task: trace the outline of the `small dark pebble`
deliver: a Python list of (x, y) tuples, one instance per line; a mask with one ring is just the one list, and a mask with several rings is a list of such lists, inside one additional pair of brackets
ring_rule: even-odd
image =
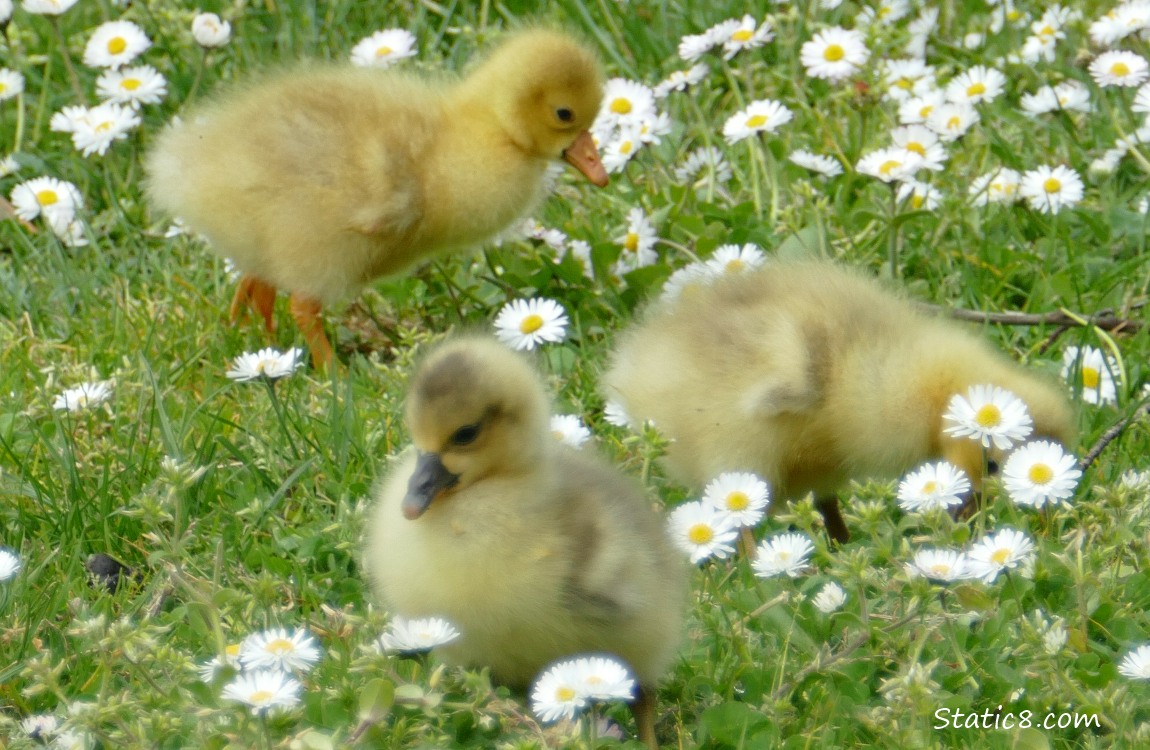
[[(94, 553), (88, 557), (85, 567), (89, 573), (89, 583), (94, 587), (102, 586), (113, 593), (122, 585), (127, 585), (134, 575), (131, 568), (126, 565), (103, 553)], [(139, 573), (135, 577), (139, 579)]]

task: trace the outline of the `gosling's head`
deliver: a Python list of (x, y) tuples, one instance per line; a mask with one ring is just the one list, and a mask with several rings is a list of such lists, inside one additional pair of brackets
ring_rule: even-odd
[(593, 183), (601, 187), (607, 184), (608, 178), (588, 129), (597, 115), (603, 95), (603, 76), (599, 59), (593, 51), (570, 36), (559, 32), (536, 29), (513, 34), (479, 67), (470, 80), (480, 94), (485, 96), (511, 139), (522, 149), (541, 158), (565, 159), (577, 168)]
[(543, 452), (551, 442), (547, 433), (549, 406), (538, 375), (526, 360), (492, 339), (466, 336), (443, 344), (426, 357), (413, 377), (406, 404), (406, 419), (419, 457), (401, 508), (408, 519), (418, 519), (433, 503), (450, 501), (453, 495), (488, 477), (521, 474), (536, 469)]

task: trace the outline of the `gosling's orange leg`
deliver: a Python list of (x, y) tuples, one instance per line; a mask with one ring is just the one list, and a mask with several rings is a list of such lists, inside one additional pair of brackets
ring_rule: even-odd
[(240, 280), (231, 304), (229, 317), (231, 322), (235, 323), (245, 312), (248, 307), (258, 313), (263, 319), (268, 333), (273, 333), (275, 329), (273, 313), (276, 294), (276, 289), (269, 284), (253, 276), (245, 275)]
[(306, 341), (310, 350), (313, 364), (317, 370), (323, 370), (334, 358), (334, 352), (324, 332), (322, 322), (320, 317), (321, 303), (316, 299), (292, 293), (290, 297), (290, 312)]
[(658, 750), (655, 731), (656, 696), (654, 687), (638, 685), (636, 699), (630, 706), (637, 725), (638, 735), (639, 740), (645, 744), (649, 750)]

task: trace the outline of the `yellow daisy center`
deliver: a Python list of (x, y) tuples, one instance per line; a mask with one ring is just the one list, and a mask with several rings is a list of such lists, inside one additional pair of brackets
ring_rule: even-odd
[(1049, 177), (1043, 183), (1043, 188), (1046, 193), (1050, 194), (1059, 192), (1062, 186), (1061, 182), (1057, 179), (1053, 177)]
[(558, 688), (555, 694), (556, 700), (563, 702), (568, 702), (574, 700), (576, 697), (576, 692), (572, 687), (564, 685)]
[(746, 494), (740, 491), (734, 491), (729, 493), (726, 499), (726, 504), (728, 509), (734, 511), (741, 511), (749, 508), (750, 499)]
[(918, 209), (922, 207), (925, 202), (925, 198), (917, 193), (914, 193), (911, 198), (911, 205), (914, 209)]
[(961, 119), (958, 115), (950, 117), (946, 124), (947, 129), (953, 130), (959, 128), (961, 125)]
[(826, 61), (831, 62), (837, 62), (841, 60), (845, 57), (845, 51), (841, 45), (835, 44), (830, 44), (824, 51), (823, 56)]
[(745, 42), (751, 39), (753, 35), (753, 31), (748, 29), (740, 29), (731, 34), (731, 40), (738, 42)]
[(1004, 547), (996, 550), (990, 557), (993, 562), (999, 565), (1003, 565), (1010, 558), (1010, 550)]
[(1036, 463), (1028, 470), (1028, 477), (1031, 482), (1035, 484), (1046, 484), (1051, 481), (1054, 475), (1052, 468), (1046, 464)]
[(634, 147), (634, 142), (628, 140), (621, 143), (619, 147), (620, 154), (630, 154)]
[(1088, 389), (1096, 389), (1100, 386), (1101, 378), (1101, 374), (1099, 370), (1091, 367), (1082, 367), (1082, 378), (1083, 386)]
[(558, 440), (562, 441), (565, 436), (563, 432), (559, 430), (553, 430), (552, 435)]
[(599, 675), (592, 675), (585, 680), (586, 684), (593, 685), (599, 685), (603, 683), (603, 678)]
[(378, 47), (375, 51), (375, 57), (380, 58), (389, 56), (393, 54), (394, 50), (385, 45)]
[(1038, 33), (1039, 36), (1052, 36), (1056, 34), (1056, 30), (1049, 25), (1045, 25)]
[(912, 142), (905, 145), (906, 150), (910, 151), (924, 157), (926, 156), (926, 148), (921, 144), (916, 142)]
[(59, 203), (59, 196), (54, 190), (48, 189), (44, 189), (35, 194), (38, 202), (41, 207), (45, 207)]
[(94, 129), (97, 132), (102, 133), (106, 132), (112, 128), (113, 124), (111, 121), (103, 121), (97, 125)]
[(886, 161), (879, 166), (879, 173), (885, 175), (889, 174), (901, 166), (901, 162), (893, 159)]
[(267, 644), (266, 649), (269, 653), (276, 655), (281, 655), (293, 652), (295, 647), (292, 641), (282, 638), (278, 638), (271, 641)]
[(884, 5), (878, 9), (877, 13), (877, 17), (882, 18), (886, 17), (892, 12), (892, 8)]
[(259, 690), (252, 693), (249, 697), (250, 702), (254, 704), (261, 704), (270, 701), (274, 696), (273, 692), (266, 690)]
[(615, 114), (624, 115), (628, 114), (632, 111), (633, 107), (632, 103), (627, 99), (623, 97), (618, 97), (611, 102), (610, 107), (610, 111)]
[(3, 94), (8, 88), (7, 84), (1, 81), (0, 82), (0, 94)]
[(227, 656), (236, 657), (240, 654), (241, 648), (241, 644), (236, 643), (234, 644), (228, 644), (225, 649), (225, 653)]
[(927, 482), (922, 486), (921, 491), (924, 494), (932, 494), (938, 491), (939, 487), (937, 482), (932, 480)]
[(904, 77), (898, 80), (895, 84), (895, 86), (904, 90), (912, 90), (914, 86), (914, 81), (908, 78)]
[(138, 79), (132, 78), (126, 78), (121, 83), (121, 87), (126, 90), (131, 91), (137, 90), (143, 83)]
[(933, 577), (943, 578), (948, 576), (951, 570), (950, 566), (944, 563), (938, 563), (931, 566), (929, 570)]
[(109, 53), (115, 55), (123, 54), (127, 47), (127, 41), (122, 37), (115, 37), (108, 41), (107, 48)]
[(986, 404), (977, 410), (975, 417), (975, 421), (981, 428), (986, 428), (998, 426), (1001, 422), (1002, 416), (1000, 409), (995, 404)]
[(519, 326), (521, 333), (526, 334), (531, 334), (537, 331), (544, 325), (544, 320), (540, 315), (532, 313), (524, 317)]
[(984, 83), (980, 82), (976, 82), (967, 87), (966, 93), (968, 97), (974, 97), (986, 93), (986, 87)]
[(924, 105), (919, 111), (919, 116), (924, 119), (928, 117), (934, 109), (933, 105)]
[(768, 118), (764, 115), (758, 114), (748, 118), (745, 123), (746, 127), (751, 128), (758, 128), (764, 126), (767, 122)]
[(629, 231), (625, 238), (623, 245), (625, 249), (630, 252), (635, 252), (638, 250), (639, 242), (639, 237), (637, 233)]
[(1131, 72), (1129, 66), (1124, 63), (1125, 62), (1118, 61), (1111, 66), (1109, 71), (1113, 76), (1122, 77), (1128, 76)]
[(736, 258), (731, 260), (726, 263), (725, 268), (725, 272), (737, 272), (743, 270), (745, 263), (741, 260)]
[(714, 536), (713, 530), (709, 525), (700, 523), (690, 527), (687, 533), (687, 537), (692, 543), (700, 545), (705, 544), (713, 540)]
[(790, 560), (793, 555), (790, 551), (784, 550), (780, 550), (775, 554), (779, 562), (784, 563)]

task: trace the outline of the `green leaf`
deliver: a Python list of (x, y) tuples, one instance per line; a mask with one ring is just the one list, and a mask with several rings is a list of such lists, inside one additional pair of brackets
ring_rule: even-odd
[(359, 701), (359, 720), (377, 722), (389, 714), (394, 704), (397, 692), (395, 685), (388, 679), (378, 678), (369, 682), (360, 694)]

